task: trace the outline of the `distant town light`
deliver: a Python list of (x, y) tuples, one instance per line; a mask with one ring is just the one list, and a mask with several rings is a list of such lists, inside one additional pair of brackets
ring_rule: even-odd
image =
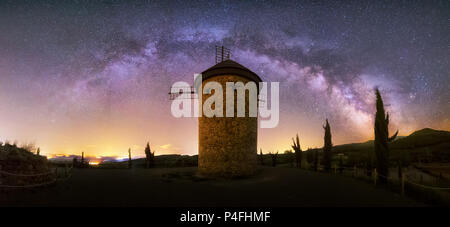
[(100, 161), (89, 161), (89, 165), (99, 165), (100, 163)]

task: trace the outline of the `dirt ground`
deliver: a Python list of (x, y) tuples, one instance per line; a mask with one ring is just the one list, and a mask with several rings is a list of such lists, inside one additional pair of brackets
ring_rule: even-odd
[(1, 192), (0, 206), (226, 206), (233, 207), (240, 206), (244, 207), (309, 206), (422, 206), (424, 205), (381, 188), (376, 188), (370, 184), (346, 177), (295, 169), (296, 168), (269, 167), (261, 168), (258, 174), (250, 178), (240, 179), (206, 179), (196, 175), (196, 168), (192, 167), (185, 168), (125, 169), (74, 169), (72, 177), (68, 180), (49, 187), (39, 189)]

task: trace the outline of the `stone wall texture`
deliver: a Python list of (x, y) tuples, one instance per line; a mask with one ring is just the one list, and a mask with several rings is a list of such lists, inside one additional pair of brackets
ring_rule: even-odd
[[(234, 117), (225, 117), (226, 109), (226, 82), (236, 82), (240, 81), (245, 84), (250, 80), (236, 75), (222, 75), (209, 78), (202, 82), (202, 87), (209, 81), (219, 82), (223, 88), (223, 97), (224, 117), (214, 117), (210, 118), (203, 116), (199, 118), (199, 151), (198, 164), (200, 173), (204, 175), (226, 177), (235, 177), (251, 175), (255, 172), (257, 160), (257, 117), (249, 117), (248, 92), (246, 92), (246, 117), (236, 117), (237, 101), (235, 95), (235, 113)], [(202, 102), (203, 102), (212, 94), (202, 94)]]

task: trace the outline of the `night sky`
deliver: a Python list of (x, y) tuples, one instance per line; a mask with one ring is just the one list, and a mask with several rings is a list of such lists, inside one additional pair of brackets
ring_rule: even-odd
[(89, 155), (125, 156), (130, 146), (135, 155), (143, 155), (143, 148), (148, 140), (157, 154), (170, 153), (197, 154), (197, 118), (175, 119), (171, 114), (168, 94), (171, 84), (180, 80), (192, 83), (194, 73), (199, 73), (215, 64), (215, 45), (224, 45), (232, 50), (231, 58), (257, 73), (263, 80), (280, 82), (280, 123), (276, 129), (259, 129), (258, 146), (265, 152), (289, 149), (290, 138), (299, 133), (302, 149), (323, 146), (323, 124), (326, 117), (330, 121), (334, 144), (361, 142), (373, 138), (373, 118), (375, 111), (374, 87), (379, 87), (391, 117), (390, 131), (398, 129), (403, 136), (425, 127), (450, 131), (450, 42), (450, 1), (398, 1), (394, 3), (379, 1), (328, 1), (320, 2), (298, 1), (87, 1), (0, 1), (0, 140), (31, 142), (41, 147), (42, 154), (78, 154), (84, 151)]

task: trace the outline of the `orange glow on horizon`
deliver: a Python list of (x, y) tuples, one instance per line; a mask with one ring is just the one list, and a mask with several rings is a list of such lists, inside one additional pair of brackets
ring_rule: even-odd
[(95, 165), (93, 166), (98, 165), (100, 164), (100, 161), (89, 161), (89, 165)]
[[(109, 145), (95, 144), (85, 146), (81, 145), (68, 148), (58, 146), (56, 147), (49, 145), (40, 147), (41, 151), (41, 155), (47, 156), (47, 158), (64, 157), (68, 157), (71, 155), (81, 156), (83, 150), (86, 159), (101, 159), (105, 157), (113, 158), (116, 160), (123, 160), (128, 159), (128, 150), (131, 146), (132, 159), (145, 157), (144, 149), (146, 144), (140, 145), (131, 145), (115, 143), (115, 145), (110, 145), (113, 143), (105, 143)], [(292, 150), (291, 146), (292, 142), (290, 138), (295, 137), (296, 133), (295, 129), (290, 130), (284, 129), (285, 130), (278, 129), (271, 131), (266, 131), (262, 133), (258, 133), (258, 154), (262, 148), (263, 153), (276, 152), (282, 153), (287, 150)], [(156, 151), (156, 155), (173, 154), (194, 155), (198, 154), (197, 149), (197, 140), (191, 141), (190, 149), (182, 144), (167, 143), (155, 144), (150, 143), (151, 151)], [(317, 132), (311, 133), (299, 133), (301, 149), (304, 151), (310, 148), (321, 148), (323, 145), (322, 128), (318, 128)], [(332, 127), (333, 139), (333, 144), (337, 145), (349, 143), (354, 143), (365, 142), (374, 138), (370, 133), (357, 139), (346, 139), (344, 135), (340, 135), (338, 132), (334, 132)], [(400, 130), (400, 135), (407, 136), (417, 129), (413, 129), (405, 130)], [(174, 138), (174, 142), (181, 142)], [(52, 152), (52, 150), (58, 150), (58, 152)], [(319, 136), (314, 135), (319, 133)], [(170, 141), (168, 139), (164, 141)]]

